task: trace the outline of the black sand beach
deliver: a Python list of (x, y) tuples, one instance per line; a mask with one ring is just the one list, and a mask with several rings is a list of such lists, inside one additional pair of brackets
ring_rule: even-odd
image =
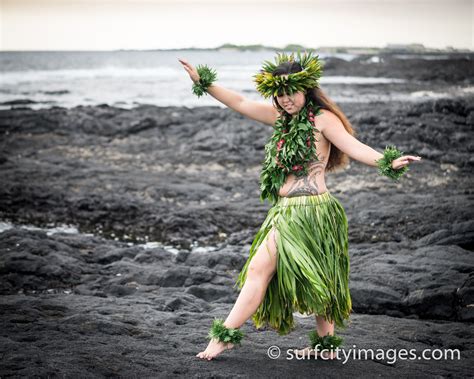
[[(265, 377), (362, 376), (471, 377), (474, 360), (474, 179), (474, 100), (473, 55), (453, 56), (447, 59), (433, 60), (420, 59), (402, 60), (388, 55), (381, 63), (367, 63), (368, 56), (349, 62), (331, 58), (325, 67), (328, 75), (384, 76), (411, 80), (404, 84), (373, 86), (340, 86), (355, 100), (338, 103), (353, 124), (358, 139), (381, 152), (388, 143), (423, 158), (397, 184), (378, 174), (376, 169), (353, 160), (345, 171), (326, 175), (328, 189), (343, 203), (348, 217), (351, 264), (350, 285), (354, 309), (351, 327), (340, 332), (346, 349), (415, 349), (418, 356), (423, 349), (459, 349), (461, 359), (353, 359), (334, 361), (286, 359), (285, 350), (307, 346), (307, 334), (314, 326), (314, 317), (298, 318), (296, 331), (282, 338), (270, 329), (256, 330), (250, 320), (241, 328), (247, 336), (240, 346), (207, 363), (194, 356), (207, 345), (206, 336), (213, 317), (226, 317), (239, 293), (232, 287), (247, 256), (252, 239), (270, 207), (260, 202), (258, 176), (271, 128), (220, 107), (158, 107), (146, 104), (130, 110), (104, 106), (30, 110), (27, 104), (17, 104), (15, 109), (0, 111), (0, 220), (14, 225), (0, 233), (0, 291), (1, 353), (0, 376), (79, 377), (121, 376), (126, 377)], [(377, 101), (377, 95), (414, 91), (415, 87), (438, 92), (458, 91), (456, 96), (415, 101)], [(65, 224), (77, 227), (78, 233), (51, 233), (46, 229)], [(267, 349), (274, 344), (283, 351), (280, 359), (269, 359)], [(357, 94), (374, 99), (369, 102), (357, 102)], [(25, 229), (21, 225), (33, 225), (43, 229)]]

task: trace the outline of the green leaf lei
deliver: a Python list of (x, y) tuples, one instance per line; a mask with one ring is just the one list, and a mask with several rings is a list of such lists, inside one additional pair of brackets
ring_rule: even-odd
[(228, 328), (224, 325), (224, 321), (221, 319), (214, 319), (210, 330), (208, 336), (209, 339), (216, 339), (219, 341), (226, 343), (239, 344), (244, 336), (243, 332), (236, 328)]
[(309, 100), (303, 109), (301, 109), (299, 113), (291, 118), (281, 115), (273, 127), (274, 131), (269, 141), (265, 146), (265, 158), (260, 176), (261, 202), (268, 198), (274, 206), (278, 199), (278, 191), (284, 183), (287, 175), (292, 174), (300, 177), (308, 174), (308, 163), (312, 160), (318, 160), (315, 144), (315, 139), (313, 131), (315, 130), (314, 118), (320, 114), (320, 108), (316, 106)]
[(397, 149), (394, 145), (386, 146), (386, 147), (383, 153), (383, 157), (376, 161), (380, 175), (386, 176), (395, 181), (396, 181), (410, 169), (406, 166), (399, 169), (392, 169), (392, 161), (402, 156), (403, 156), (403, 152)]
[(310, 331), (309, 336), (311, 342), (311, 346), (314, 350), (318, 344), (319, 345), (318, 349), (319, 351), (327, 349), (328, 350), (333, 351), (343, 343), (343, 338), (333, 335), (329, 335), (329, 333), (325, 336), (322, 337), (318, 335), (316, 331)]
[(198, 96), (199, 99), (203, 94), (207, 94), (207, 89), (213, 82), (217, 80), (217, 72), (206, 65), (197, 65), (196, 69), (200, 77), (199, 81), (193, 84), (192, 89), (193, 93)]
[(303, 69), (302, 71), (296, 73), (292, 73), (287, 76), (274, 76), (273, 73), (279, 65), (286, 62), (295, 61), (294, 52), (289, 55), (285, 53), (277, 53), (274, 63), (270, 61), (265, 61), (261, 71), (257, 74), (253, 76), (255, 81), (257, 90), (261, 93), (264, 98), (270, 98), (272, 95), (277, 96), (283, 89), (290, 95), (299, 91), (303, 92), (309, 88), (319, 87), (319, 80), (322, 75), (322, 65), (318, 55), (313, 56), (311, 51), (303, 54), (298, 50), (296, 59)]

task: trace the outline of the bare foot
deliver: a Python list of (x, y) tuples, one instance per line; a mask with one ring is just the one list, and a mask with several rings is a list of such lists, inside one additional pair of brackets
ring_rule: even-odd
[(225, 350), (229, 350), (233, 348), (235, 346), (231, 343), (227, 343), (221, 342), (216, 339), (212, 339), (205, 350), (197, 354), (196, 357), (198, 357), (204, 359), (210, 360), (217, 356)]
[[(315, 350), (310, 347), (305, 348), (297, 350), (294, 351), (297, 356), (301, 358), (304, 357), (314, 357), (316, 352)], [(322, 352), (318, 350), (318, 356), (321, 357), (326, 360), (331, 360), (336, 358), (337, 357), (336, 352), (334, 352), (326, 351)]]

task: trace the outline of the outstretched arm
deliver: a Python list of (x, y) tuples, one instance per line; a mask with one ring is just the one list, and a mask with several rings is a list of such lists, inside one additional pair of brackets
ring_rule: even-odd
[[(361, 142), (347, 132), (339, 118), (331, 112), (321, 110), (322, 114), (317, 117), (317, 127), (329, 141), (335, 145), (340, 150), (348, 155), (353, 159), (368, 165), (376, 167), (377, 163), (376, 161), (382, 158), (383, 154), (375, 150), (369, 146)], [(413, 161), (419, 161), (421, 157), (406, 155), (396, 159), (392, 163), (392, 168), (397, 170), (407, 165)]]
[[(246, 98), (238, 92), (231, 90), (215, 84), (212, 84), (208, 87), (206, 92), (225, 105), (245, 116), (268, 125), (274, 125), (279, 116), (278, 112), (273, 105), (262, 102), (250, 100)], [(183, 67), (189, 74), (192, 80), (196, 83), (199, 79), (199, 75), (196, 69), (191, 64), (186, 61), (179, 59), (179, 60)]]
[(271, 105), (263, 102), (255, 101), (246, 98), (239, 93), (215, 84), (210, 85), (206, 91), (215, 98), (233, 110), (247, 117), (268, 125), (274, 125), (279, 115), (277, 110)]

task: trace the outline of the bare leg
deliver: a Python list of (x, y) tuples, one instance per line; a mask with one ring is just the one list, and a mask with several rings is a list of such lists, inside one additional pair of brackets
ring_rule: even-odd
[(324, 319), (324, 317), (316, 315), (316, 323), (317, 327), (316, 327), (318, 335), (320, 336), (324, 336), (328, 334), (333, 335), (334, 333), (334, 322), (332, 323), (329, 322)]
[[(319, 336), (324, 336), (328, 334), (329, 333), (330, 335), (334, 335), (334, 322), (330, 323), (320, 316), (316, 316), (317, 332)], [(335, 355), (335, 353), (325, 351), (323, 354), (325, 358), (332, 359), (334, 359)]]
[[(273, 228), (259, 248), (249, 265), (246, 280), (234, 305), (231, 311), (224, 322), (225, 326), (231, 328), (238, 328), (244, 324), (255, 312), (263, 300), (268, 286), (276, 270), (277, 257), (277, 253), (275, 236), (276, 232)], [(229, 343), (225, 344), (214, 339), (209, 342), (209, 344), (206, 349), (196, 355), (197, 357), (210, 360), (226, 349), (231, 349), (234, 345)]]
[(224, 324), (228, 327), (234, 328), (238, 328), (246, 322), (255, 312), (263, 300), (268, 286), (276, 270), (277, 257), (275, 237), (275, 233), (273, 229), (255, 255), (249, 265), (246, 281), (240, 293), (238, 298)]

